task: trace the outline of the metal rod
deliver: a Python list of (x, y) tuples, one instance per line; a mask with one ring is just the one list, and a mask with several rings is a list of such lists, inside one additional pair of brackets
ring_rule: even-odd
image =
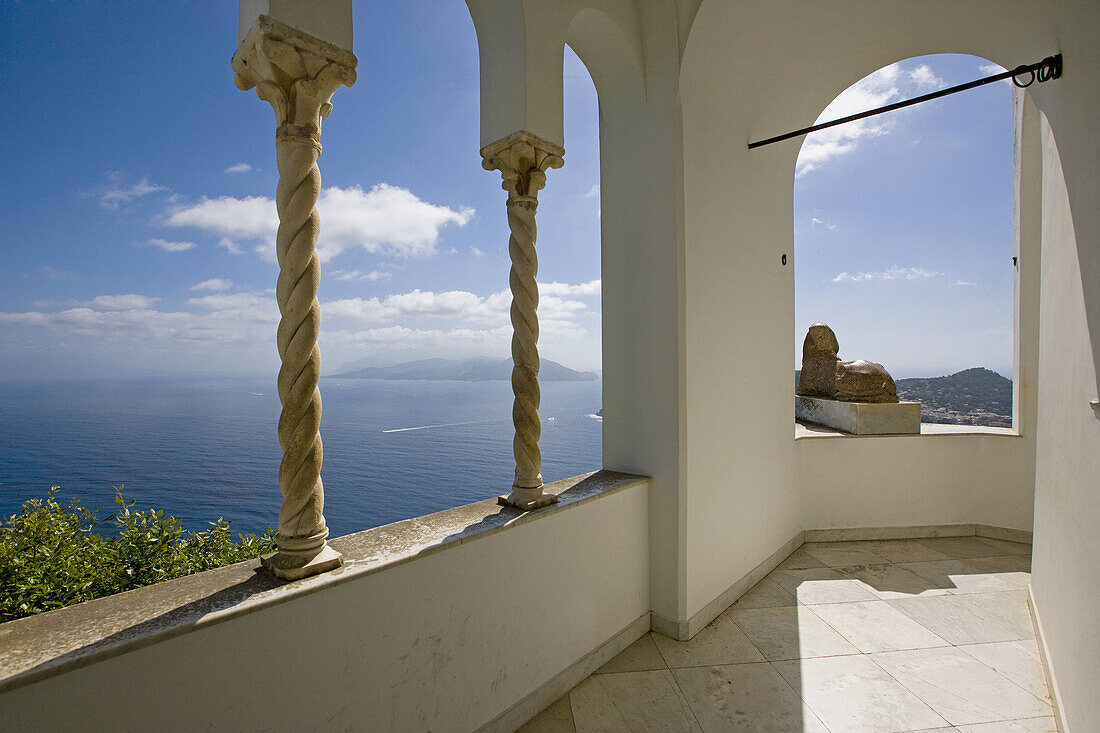
[[(763, 140), (749, 143), (747, 148), (752, 149), (876, 115), (896, 110), (1006, 79), (1011, 78), (1016, 85), (1022, 88), (1028, 86), (1035, 81), (1043, 82), (1060, 77), (1062, 72), (1062, 54), (1057, 54), (1032, 64), (1019, 66), (1012, 70), (927, 94), (835, 120), (815, 125)], [(1021, 83), (1016, 77), (1029, 72), (1032, 76), (1026, 83)]]

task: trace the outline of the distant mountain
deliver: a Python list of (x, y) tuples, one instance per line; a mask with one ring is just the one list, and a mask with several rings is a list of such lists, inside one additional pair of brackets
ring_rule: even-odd
[(922, 422), (1007, 427), (1012, 426), (1012, 380), (986, 368), (976, 367), (942, 377), (901, 379), (896, 381), (899, 399), (922, 402)]
[[(458, 360), (434, 358), (407, 362), (386, 367), (369, 367), (355, 368), (328, 376), (335, 378), (358, 379), (417, 380), (440, 381), (474, 381), (511, 380), (512, 359), (499, 360), (488, 358), (478, 358)], [(576, 371), (550, 360), (542, 359), (539, 376), (540, 381), (593, 381), (598, 379), (598, 374), (588, 371)]]

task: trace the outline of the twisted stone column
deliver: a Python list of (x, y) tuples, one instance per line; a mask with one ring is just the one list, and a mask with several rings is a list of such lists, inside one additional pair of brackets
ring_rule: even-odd
[(539, 331), (537, 315), (538, 304), (536, 234), (537, 193), (545, 186), (545, 170), (562, 166), (564, 149), (527, 132), (519, 132), (481, 149), (484, 169), (501, 171), (504, 189), (508, 192), (507, 211), (510, 231), (509, 252), (512, 263), (509, 280), (513, 299), (510, 311), (513, 333), (511, 349), (513, 362), (512, 385), (514, 394), (513, 419), (515, 430), (513, 449), (516, 463), (515, 478), (511, 494), (499, 498), (500, 503), (528, 510), (558, 501), (556, 496), (544, 494), (539, 443), (541, 424), (538, 412), (540, 397), (538, 378), (540, 362), (537, 346)]
[(276, 154), (279, 177), (276, 196), (279, 225), (275, 242), (280, 271), (275, 292), (281, 315), (276, 341), (282, 362), (278, 377), (278, 391), (283, 407), (277, 430), (283, 453), (278, 479), (283, 499), (276, 538), (278, 553), (262, 558), (263, 565), (279, 578), (295, 579), (340, 567), (343, 558), (325, 542), (328, 532), (323, 513), (324, 495), (320, 474), (323, 452), (320, 434), (321, 400), (318, 385), (321, 358), (317, 342), (320, 325), (320, 308), (316, 297), (319, 281), (319, 262), (315, 248), (321, 226), (316, 206), (321, 184), (317, 159), (321, 152), (320, 123), (331, 111), (329, 100), (339, 86), (354, 84), (356, 59), (352, 54), (264, 16), (259, 17), (232, 59), (237, 86), (244, 90), (256, 87), (258, 96), (271, 104), (276, 114)]

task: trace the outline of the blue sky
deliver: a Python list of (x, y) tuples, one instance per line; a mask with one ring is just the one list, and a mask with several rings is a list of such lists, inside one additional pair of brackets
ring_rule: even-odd
[[(228, 61), (237, 43), (235, 2), (152, 3), (117, 0), (73, 3), (8, 2), (0, 5), (0, 84), (7, 111), (0, 119), (0, 152), (6, 164), (0, 212), (6, 224), (0, 245), (0, 369), (9, 377), (177, 372), (242, 372), (271, 375), (276, 367), (273, 246), (275, 173), (272, 110), (252, 93), (236, 90)], [(507, 228), (500, 178), (479, 165), (477, 40), (465, 4), (457, 0), (356, 3), (357, 84), (338, 91), (322, 134), (322, 348), (327, 372), (352, 359), (388, 363), (436, 355), (508, 355)], [(935, 374), (982, 364), (1006, 373), (1011, 364), (1012, 129), (1010, 88), (999, 84), (901, 113), (808, 144), (800, 160), (794, 213), (798, 340), (811, 321), (824, 319), (836, 328), (844, 356), (880, 360), (897, 375)], [(598, 109), (594, 90), (582, 64), (566, 51), (566, 166), (549, 174), (539, 211), (541, 353), (575, 368), (600, 368)], [(893, 100), (983, 74), (974, 57), (935, 57), (908, 61), (875, 76), (838, 100), (839, 108)]]
[[(934, 376), (973, 366), (984, 366), (1011, 375), (1013, 315), (1013, 134), (1011, 82), (1006, 81), (810, 135), (802, 149), (795, 177), (796, 327), (798, 352), (807, 327), (818, 319), (830, 324), (839, 337), (842, 359), (863, 358), (883, 363), (896, 376)], [(871, 74), (840, 95), (821, 115), (822, 122), (1002, 71), (976, 56), (940, 55), (910, 59)]]

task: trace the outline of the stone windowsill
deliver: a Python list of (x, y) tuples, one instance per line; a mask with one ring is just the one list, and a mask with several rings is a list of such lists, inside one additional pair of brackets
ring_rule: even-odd
[(915, 438), (923, 436), (993, 435), (997, 436), (1020, 437), (1019, 433), (1013, 428), (927, 423), (921, 423), (921, 431), (919, 435), (911, 434), (858, 435), (845, 433), (829, 427), (795, 421), (794, 436), (796, 440), (823, 438), (854, 438), (858, 439), (873, 438), (892, 438), (896, 439)]
[(646, 477), (603, 470), (546, 485), (546, 492), (557, 495), (560, 502), (525, 514), (511, 507), (500, 507), (494, 498), (332, 539), (329, 543), (344, 555), (344, 567), (324, 574), (292, 582), (279, 581), (260, 568), (258, 561), (247, 561), (2, 624), (0, 628), (0, 693), (93, 663), (370, 574), (568, 510), (580, 504), (646, 482)]

